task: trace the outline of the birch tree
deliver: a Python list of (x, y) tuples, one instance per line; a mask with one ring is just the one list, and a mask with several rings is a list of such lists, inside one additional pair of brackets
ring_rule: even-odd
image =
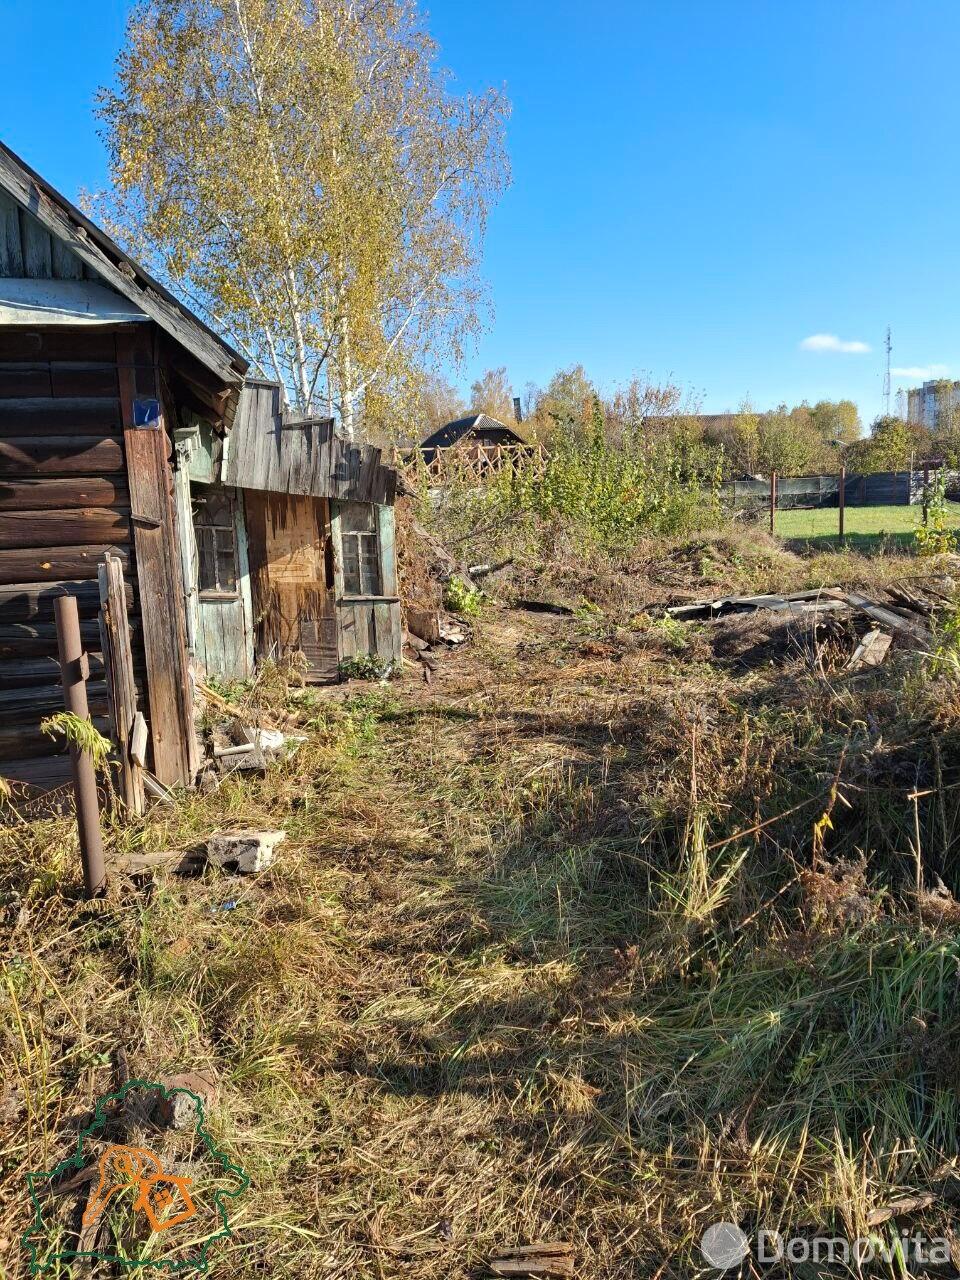
[(141, 0), (130, 16), (113, 88), (100, 90), (97, 109), (109, 155), (112, 191), (99, 205), (123, 240), (249, 359), (256, 372), (281, 381), (289, 405), (302, 413), (334, 412), (351, 435), (368, 397), (384, 397), (415, 360), (458, 360), (465, 342), (479, 329), (485, 298), (478, 268), (488, 213), (509, 179), (503, 139), (508, 106), (502, 92), (455, 94), (413, 0)]

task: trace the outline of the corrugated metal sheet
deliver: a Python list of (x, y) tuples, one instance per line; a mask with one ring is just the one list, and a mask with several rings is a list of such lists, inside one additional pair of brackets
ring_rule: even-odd
[[(924, 473), (903, 471), (879, 473), (847, 473), (845, 483), (845, 506), (903, 505), (920, 501)], [(835, 474), (777, 477), (777, 507), (833, 507), (839, 504), (839, 476)], [(723, 488), (723, 493), (733, 504), (768, 500), (770, 491), (769, 479), (736, 480)]]
[(149, 320), (149, 316), (136, 305), (109, 288), (90, 280), (11, 278), (0, 277), (0, 325), (69, 326), (106, 325)]
[(223, 483), (242, 488), (351, 501), (392, 504), (396, 497), (397, 472), (382, 462), (382, 451), (372, 445), (349, 442), (335, 433), (332, 419), (313, 418), (297, 419), (282, 413), (279, 387), (276, 383), (247, 381), (241, 393), (237, 413), (225, 449)]

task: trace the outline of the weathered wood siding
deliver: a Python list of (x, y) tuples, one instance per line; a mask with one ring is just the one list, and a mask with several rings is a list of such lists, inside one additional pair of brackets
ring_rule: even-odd
[(335, 434), (332, 419), (295, 417), (281, 413), (279, 388), (274, 384), (248, 381), (242, 390), (234, 423), (229, 435), (223, 469), (223, 483), (236, 487), (334, 499), (393, 504), (396, 495), (397, 471), (383, 463), (381, 450), (368, 444), (352, 443)]
[(238, 387), (248, 364), (131, 259), (104, 232), (0, 142), (0, 275), (13, 278), (61, 279), (89, 278), (103, 283), (130, 300), (226, 386)]
[(328, 504), (325, 499), (249, 490), (243, 494), (255, 625), (257, 659), (282, 659), (302, 653), (309, 663), (310, 675), (314, 680), (332, 680), (337, 678), (337, 659), (332, 582), (332, 560), (328, 548)]
[[(65, 590), (77, 596), (83, 633), (93, 655), (89, 699), (94, 718), (107, 714), (107, 700), (96, 620), (99, 610), (98, 566), (107, 550), (121, 558), (128, 584), (134, 665), (139, 677), (140, 706), (150, 726), (153, 767), (167, 784), (191, 777), (193, 740), (183, 638), (183, 607), (170, 491), (169, 444), (165, 430), (133, 427), (133, 402), (139, 397), (159, 398), (161, 384), (153, 325), (141, 324), (125, 328), (85, 331), (0, 329), (0, 775), (45, 785), (69, 773), (61, 745), (39, 733), (40, 718), (62, 708), (52, 601)], [(60, 755), (58, 767), (48, 758)]]
[(173, 495), (172, 444), (164, 422), (173, 416), (169, 409), (157, 428), (135, 426), (134, 402), (139, 398), (165, 400), (156, 330), (151, 326), (130, 326), (117, 331), (118, 375), (138, 591), (148, 683), (150, 743), (154, 773), (167, 785), (191, 782), (200, 762), (194, 727), (186, 645), (185, 600)]
[[(136, 583), (115, 332), (101, 331), (72, 335), (65, 331), (0, 329), (0, 775), (47, 785), (68, 779), (68, 761), (58, 744), (38, 731), (42, 716), (63, 709), (52, 599), (65, 590), (77, 596), (83, 637), (92, 652), (89, 698), (93, 717), (101, 721), (107, 710), (97, 617), (99, 609), (98, 564), (107, 549), (115, 550), (124, 560), (131, 589)], [(142, 676), (145, 665), (139, 609), (131, 592), (135, 661)], [(0, 207), (0, 224), (7, 227), (0, 254), (11, 252), (10, 212)]]

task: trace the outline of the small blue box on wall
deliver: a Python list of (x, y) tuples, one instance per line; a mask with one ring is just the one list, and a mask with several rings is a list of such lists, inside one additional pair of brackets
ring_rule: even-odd
[(146, 429), (158, 429), (160, 424), (161, 411), (159, 399), (135, 399), (133, 403), (134, 417), (134, 427)]

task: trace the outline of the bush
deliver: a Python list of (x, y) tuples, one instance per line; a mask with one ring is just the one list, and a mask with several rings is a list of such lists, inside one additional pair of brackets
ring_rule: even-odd
[(479, 474), (474, 460), (453, 450), (442, 458), (440, 476), (414, 461), (407, 474), (421, 495), (419, 516), (448, 535), (484, 528), (516, 529), (520, 517), (531, 516), (568, 527), (583, 541), (603, 547), (623, 547), (648, 534), (672, 536), (718, 526), (724, 520), (719, 498), (724, 454), (692, 450), (667, 437), (653, 438), (638, 431), (625, 434), (615, 445), (607, 441), (599, 412), (590, 432), (560, 429), (552, 439), (550, 452), (519, 450), (504, 451), (499, 464)]
[(457, 576), (452, 576), (444, 586), (443, 601), (444, 607), (452, 612), (471, 617), (479, 616), (482, 607), (483, 597), (483, 591), (470, 586)]
[(367, 680), (371, 681), (391, 678), (396, 674), (395, 665), (392, 661), (373, 654), (361, 654), (351, 658), (342, 660), (339, 664), (338, 668), (341, 679), (347, 680), (352, 679)]

